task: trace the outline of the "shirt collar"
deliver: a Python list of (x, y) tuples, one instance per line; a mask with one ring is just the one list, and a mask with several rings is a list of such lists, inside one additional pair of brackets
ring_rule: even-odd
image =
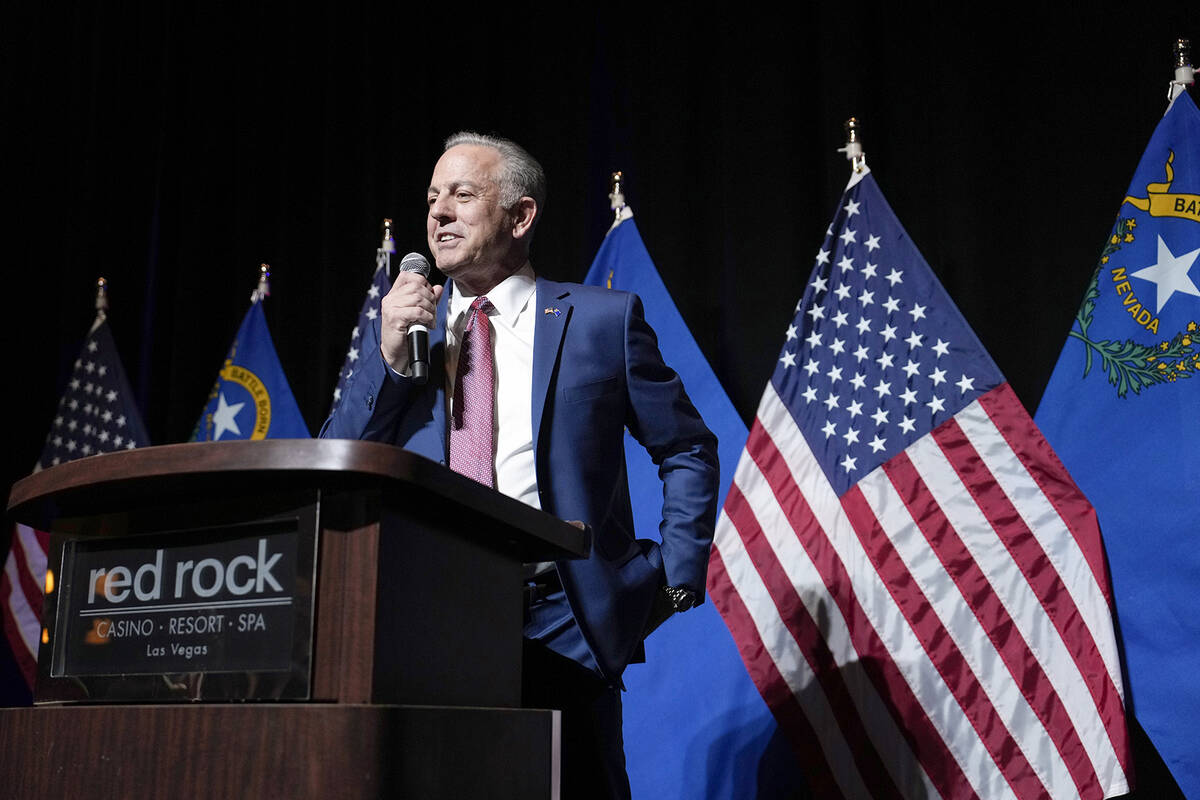
[[(496, 309), (496, 313), (509, 324), (514, 324), (521, 313), (526, 307), (536, 288), (536, 278), (531, 263), (527, 261), (521, 268), (506, 278), (485, 294), (488, 299)], [(455, 324), (467, 310), (476, 297), (460, 291), (456, 284), (449, 300), (448, 319)]]

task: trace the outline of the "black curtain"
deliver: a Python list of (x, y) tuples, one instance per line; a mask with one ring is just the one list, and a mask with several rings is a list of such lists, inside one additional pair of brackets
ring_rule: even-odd
[(369, 281), (383, 217), (394, 218), (398, 252), (424, 251), (424, 190), (443, 137), (461, 128), (500, 133), (523, 143), (547, 168), (551, 192), (533, 251), (534, 267), (553, 278), (581, 280), (609, 224), (608, 175), (620, 169), (643, 237), (679, 308), (743, 417), (750, 421), (850, 168), (840, 153), (846, 118), (859, 117), (869, 162), (888, 200), (1027, 407), (1035, 409), (1132, 173), (1165, 104), (1173, 40), (1198, 34), (1194, 12), (1087, 3), (981, 11), (946, 3), (723, 9), (718, 13), (611, 6), (569, 14), (510, 7), (489, 12), (350, 1), (301, 15), (290, 3), (9, 3), (0, 15), (1, 190), (9, 199), (3, 221), (9, 414), (5, 486), (30, 472), (91, 317), (95, 278), (109, 279), (112, 329), (155, 444), (186, 441), (250, 298), (260, 261), (272, 266), (272, 294), (265, 309), (282, 363), (311, 430), (325, 417), (355, 314)]

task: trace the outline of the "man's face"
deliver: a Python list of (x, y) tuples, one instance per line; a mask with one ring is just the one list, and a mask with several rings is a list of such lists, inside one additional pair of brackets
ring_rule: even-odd
[(501, 155), (491, 148), (472, 145), (459, 145), (445, 152), (435, 166), (428, 194), (427, 234), (429, 247), (441, 272), (471, 288), (494, 281), (495, 276), (503, 277), (510, 268), (506, 263), (513, 248), (513, 218), (500, 204), (500, 188), (497, 180), (501, 165)]

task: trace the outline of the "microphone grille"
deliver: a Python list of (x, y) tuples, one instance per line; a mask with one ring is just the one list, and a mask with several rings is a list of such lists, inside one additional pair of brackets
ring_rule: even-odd
[(430, 270), (430, 266), (428, 260), (420, 254), (415, 252), (411, 252), (404, 256), (399, 265), (399, 271), (416, 273), (424, 277), (428, 277)]

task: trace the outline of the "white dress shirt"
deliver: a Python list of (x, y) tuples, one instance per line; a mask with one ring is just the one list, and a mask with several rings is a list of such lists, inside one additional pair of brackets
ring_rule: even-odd
[[(535, 314), (533, 309), (536, 284), (532, 266), (527, 262), (523, 267), (494, 287), (485, 295), (495, 309), (489, 316), (494, 369), (495, 404), (494, 409), (495, 475), (497, 491), (540, 509), (538, 494), (532, 430), (532, 368)], [(476, 296), (464, 294), (457, 284), (449, 302), (445, 346), (447, 420), (453, 419), (454, 386), (461, 340), (469, 308)]]

